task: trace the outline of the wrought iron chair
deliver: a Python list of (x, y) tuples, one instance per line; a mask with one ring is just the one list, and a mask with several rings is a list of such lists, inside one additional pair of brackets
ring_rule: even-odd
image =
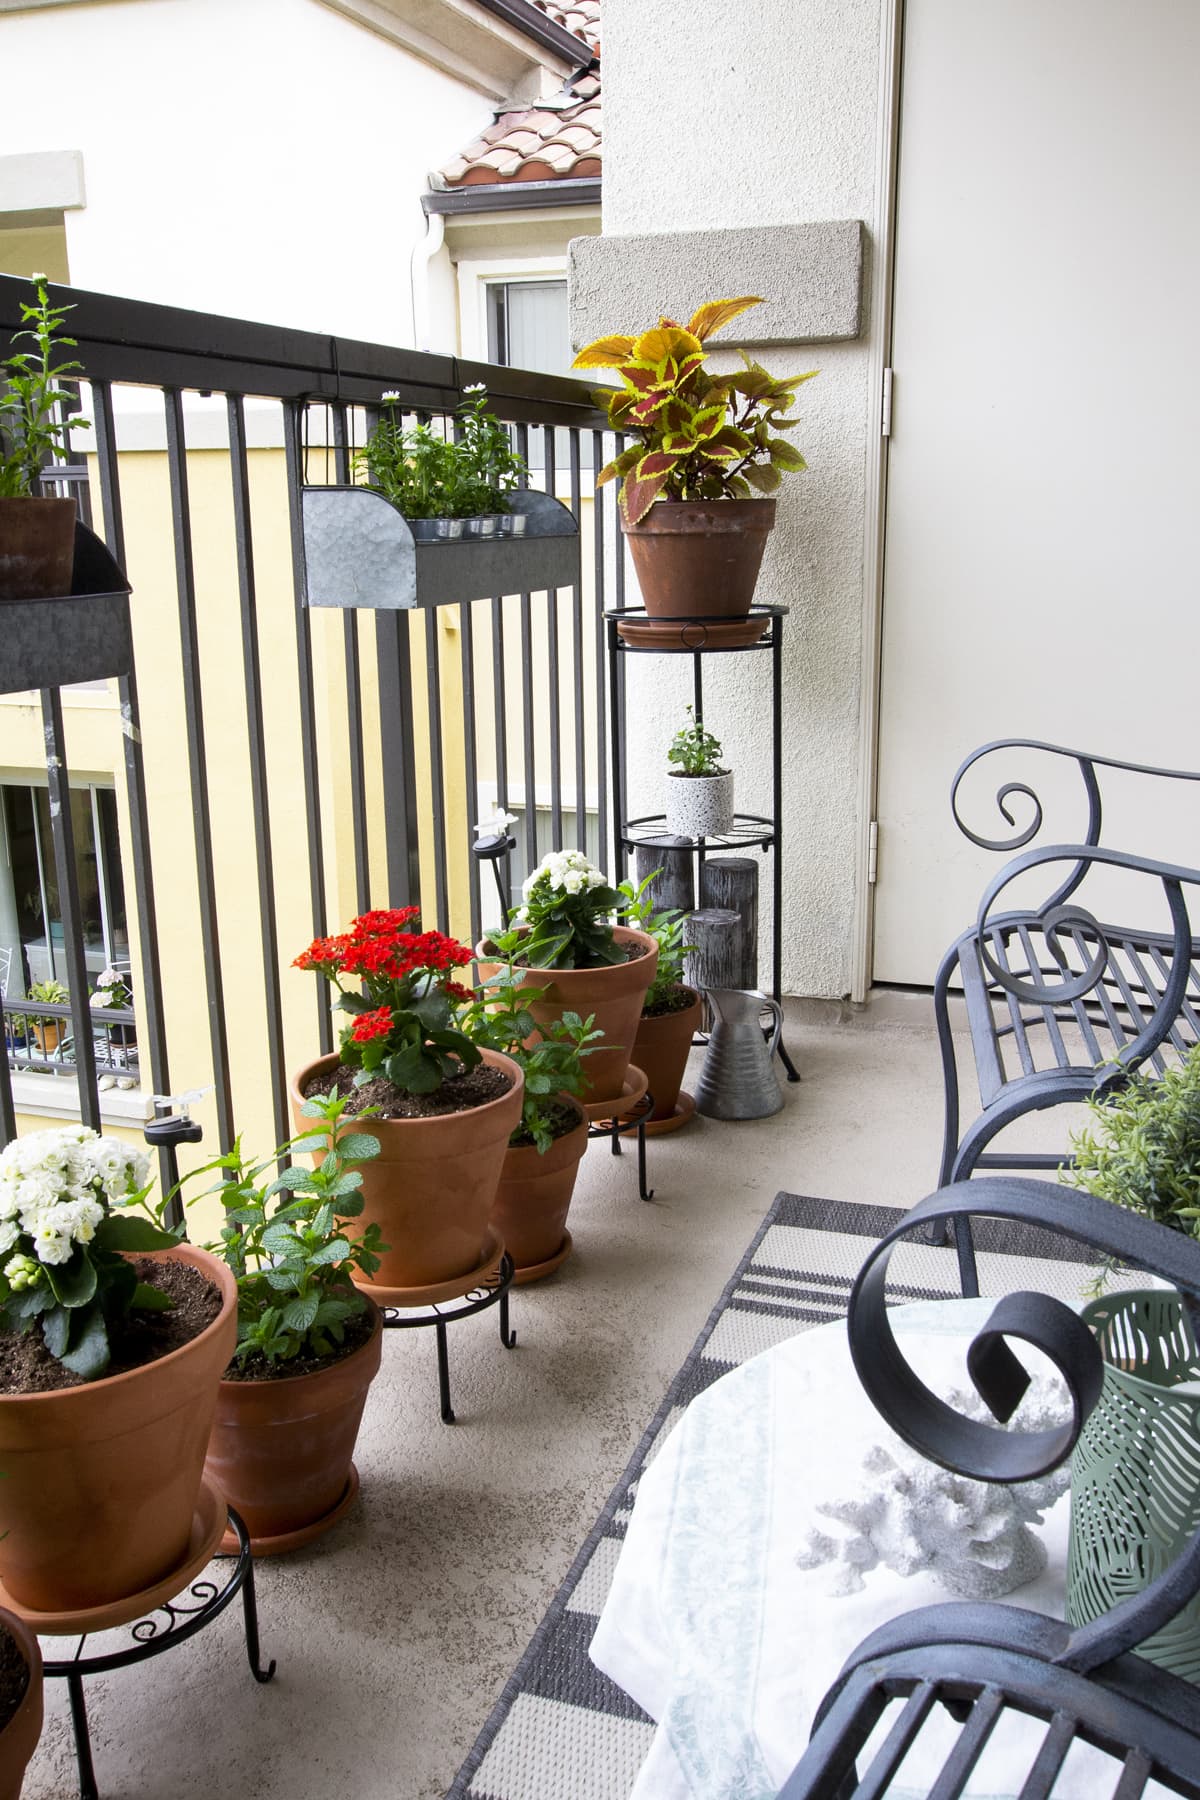
[[(968, 756), (953, 780), (951, 802), (956, 823), (970, 842), (992, 851), (1019, 851), (989, 883), (974, 922), (951, 946), (937, 972), (933, 996), (945, 1078), (945, 1131), (939, 1182), (945, 1186), (986, 1168), (1047, 1169), (1070, 1163), (1070, 1153), (1013, 1152), (993, 1147), (998, 1134), (1029, 1113), (1117, 1088), (1144, 1064), (1157, 1071), (1200, 1041), (1200, 943), (1194, 935), (1187, 902), (1200, 870), (1128, 853), (1102, 844), (1103, 810), (1099, 771), (1114, 770), (1176, 783), (1200, 783), (1200, 773), (1152, 768), (1032, 740), (1012, 739), (990, 742)], [(1083, 840), (1025, 849), (1041, 831), (1045, 809), (1025, 779), (1006, 780), (995, 792), (996, 805), (1013, 832), (1003, 839), (983, 836), (966, 823), (959, 808), (964, 779), (977, 763), (1006, 752), (1037, 753), (1077, 764), (1088, 811)], [(1141, 876), (1153, 889), (1139, 904), (1165, 899), (1167, 930), (1101, 922), (1082, 904), (1087, 882), (1108, 870)], [(951, 997), (961, 984), (982, 1109), (965, 1131), (961, 1130), (959, 1069), (951, 1020)], [(1044, 868), (1055, 885), (1046, 899), (1032, 906), (1006, 911), (997, 903), (1012, 883)], [(964, 1224), (958, 1236), (964, 1293), (977, 1293), (968, 1227)], [(1032, 806), (1032, 820), (1022, 829), (1016, 826), (1013, 798)]]
[[(961, 1728), (928, 1792), (932, 1800), (956, 1800), (991, 1735), (1006, 1714), (1042, 1722), (1047, 1729), (1032, 1750), (1019, 1800), (1046, 1800), (1074, 1742), (1095, 1746), (1112, 1757), (1112, 1786), (1095, 1790), (1095, 1800), (1136, 1800), (1151, 1778), (1175, 1794), (1200, 1797), (1200, 1689), (1133, 1653), (1200, 1591), (1200, 1532), (1168, 1568), (1101, 1618), (1075, 1629), (1015, 1605), (950, 1603), (916, 1610), (870, 1635), (850, 1657), (819, 1710), (808, 1749), (780, 1793), (779, 1800), (883, 1800), (915, 1741), (941, 1707)], [(1028, 1179), (987, 1177), (940, 1192), (921, 1203), (874, 1249), (854, 1284), (848, 1319), (851, 1353), (863, 1386), (889, 1425), (930, 1460), (978, 1479), (1007, 1482), (1033, 1478), (1065, 1460), (1100, 1393), (1102, 1374), (1099, 1346), (1070, 1307), (1041, 1294), (1013, 1293), (999, 1302), (968, 1353), (971, 1378), (996, 1419), (1010, 1419), (1029, 1379), (1006, 1337), (1035, 1345), (1057, 1365), (1071, 1398), (1073, 1418), (1058, 1432), (1008, 1432), (958, 1414), (928, 1390), (905, 1362), (888, 1322), (884, 1291), (888, 1260), (897, 1241), (915, 1229), (958, 1224), (974, 1213), (1048, 1227), (1173, 1282), (1182, 1296), (1196, 1341), (1200, 1343), (1200, 1243), (1092, 1197)], [(903, 1704), (862, 1776), (855, 1765), (892, 1701)]]

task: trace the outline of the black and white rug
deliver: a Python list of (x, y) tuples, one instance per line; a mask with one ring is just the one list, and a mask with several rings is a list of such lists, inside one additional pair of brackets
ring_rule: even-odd
[[(781, 1193), (776, 1199), (655, 1415), (447, 1794), (446, 1800), (626, 1800), (654, 1733), (654, 1722), (590, 1662), (587, 1650), (606, 1597), (641, 1474), (691, 1399), (728, 1371), (797, 1332), (844, 1315), (850, 1288), (864, 1258), (866, 1243), (886, 1234), (903, 1215), (894, 1209), (821, 1200)], [(1078, 1248), (1047, 1232), (983, 1219), (974, 1226), (982, 1293), (999, 1295), (1023, 1287), (1076, 1299), (1092, 1271), (1077, 1262)], [(891, 1257), (889, 1295), (894, 1304), (958, 1295), (957, 1266), (953, 1250), (918, 1243), (901, 1245)]]

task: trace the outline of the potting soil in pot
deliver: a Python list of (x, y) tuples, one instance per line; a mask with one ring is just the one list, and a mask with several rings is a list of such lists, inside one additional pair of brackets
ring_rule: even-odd
[[(513, 1084), (505, 1071), (482, 1064), (427, 1094), (411, 1094), (397, 1087), (385, 1077), (377, 1076), (359, 1088), (355, 1086), (355, 1071), (343, 1064), (310, 1079), (303, 1090), (306, 1098), (336, 1091), (347, 1098), (346, 1116), (355, 1116), (373, 1105), (381, 1118), (427, 1118), (468, 1111), (500, 1098)], [(369, 1118), (363, 1122), (365, 1131), (371, 1129)]]
[(232, 1361), (222, 1376), (223, 1381), (244, 1382), (263, 1382), (293, 1378), (317, 1372), (350, 1356), (369, 1339), (373, 1326), (373, 1313), (369, 1310), (343, 1321), (344, 1340), (330, 1353), (320, 1356), (301, 1353), (290, 1359), (281, 1359), (271, 1364), (262, 1356), (251, 1356), (242, 1365)]
[(0, 1623), (0, 1732), (4, 1729), (16, 1713), (27, 1690), (29, 1679), (29, 1672), (20, 1648)]

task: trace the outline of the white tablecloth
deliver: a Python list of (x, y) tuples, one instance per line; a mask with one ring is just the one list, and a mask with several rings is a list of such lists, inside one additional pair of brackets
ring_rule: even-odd
[[(853, 1492), (863, 1453), (871, 1444), (896, 1442), (859, 1387), (850, 1361), (844, 1321), (806, 1331), (734, 1370), (696, 1399), (643, 1476), (609, 1595), (591, 1646), (591, 1659), (657, 1721), (658, 1729), (630, 1800), (770, 1800), (804, 1752), (816, 1708), (850, 1652), (876, 1627), (903, 1612), (955, 1598), (929, 1575), (902, 1578), (881, 1567), (869, 1573), (859, 1594), (830, 1596), (821, 1571), (802, 1572), (794, 1562), (810, 1524), (821, 1527), (813, 1502)], [(965, 1370), (966, 1347), (994, 1301), (928, 1302), (892, 1311), (892, 1322), (910, 1363), (937, 1391), (971, 1388)], [(998, 1728), (965, 1792), (974, 1800), (1017, 1794), (1030, 1764), (1030, 1727), (1010, 1716)], [(1066, 1495), (1048, 1512), (1041, 1534), (1050, 1558), (1044, 1575), (1006, 1597), (1017, 1605), (1061, 1616), (1070, 1501)], [(1089, 1800), (1112, 1789), (1114, 1763), (1077, 1744), (1060, 1774), (1055, 1800)], [(925, 1735), (924, 1765), (911, 1755), (896, 1794), (925, 1800), (925, 1769), (939, 1767), (942, 1753)], [(957, 1729), (945, 1718), (941, 1747), (952, 1741)]]

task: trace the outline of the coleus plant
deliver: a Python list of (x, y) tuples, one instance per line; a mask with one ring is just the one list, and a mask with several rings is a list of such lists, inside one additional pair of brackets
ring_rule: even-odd
[(621, 387), (596, 390), (595, 401), (606, 409), (612, 429), (637, 438), (598, 474), (597, 484), (620, 478), (620, 506), (626, 524), (637, 525), (657, 500), (693, 501), (769, 495), (779, 487), (783, 473), (807, 468), (802, 454), (778, 432), (797, 423), (784, 417), (794, 405), (797, 389), (818, 371), (779, 378), (742, 352), (743, 370), (716, 376), (706, 370), (705, 340), (740, 314), (761, 301), (761, 297), (743, 296), (701, 304), (686, 326), (663, 316), (655, 327), (636, 336), (613, 334), (592, 342), (574, 359), (576, 368), (612, 368), (620, 374)]

